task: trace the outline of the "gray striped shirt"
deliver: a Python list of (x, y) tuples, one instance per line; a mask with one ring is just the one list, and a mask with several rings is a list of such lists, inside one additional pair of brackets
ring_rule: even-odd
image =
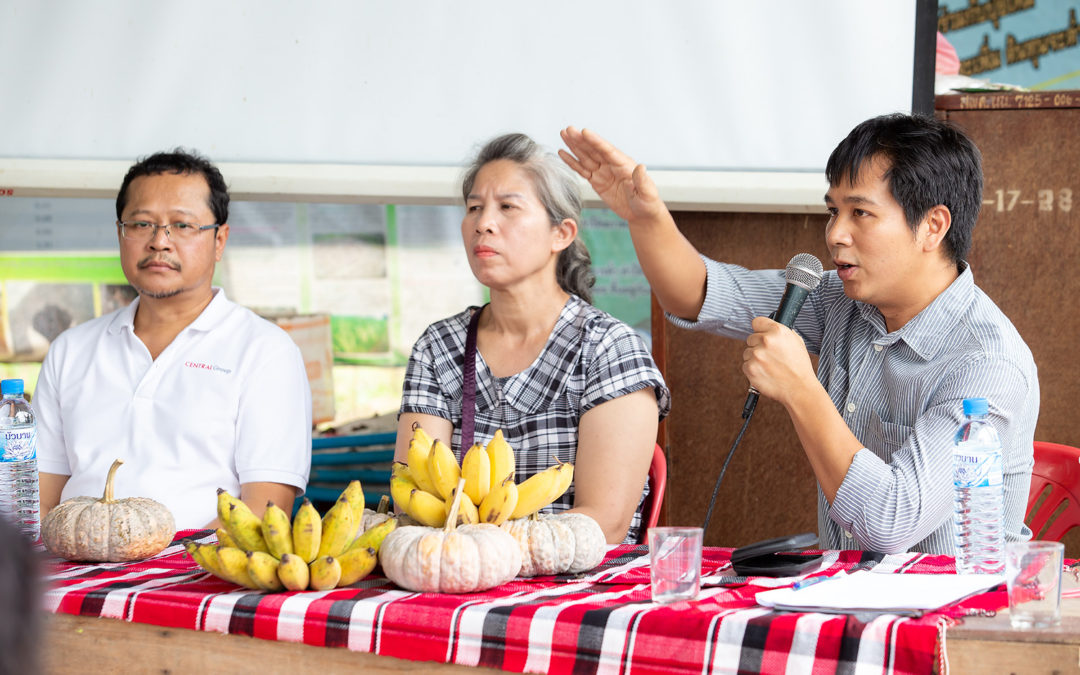
[[(1005, 496), (1004, 527), (1006, 541), (1028, 540), (1032, 532), (1023, 524), (1033, 463), (1033, 438), (1040, 404), (1036, 367), (1030, 351), (1008, 318), (974, 283), (971, 269), (966, 268), (931, 304), (899, 330), (887, 332), (883, 316), (875, 307), (848, 298), (835, 272), (827, 271), (820, 286), (809, 296), (794, 325), (810, 352), (819, 355), (818, 378), (853, 433), (865, 446), (855, 456), (831, 506), (818, 488), (819, 545), (829, 549), (857, 549), (891, 553), (908, 550), (953, 555), (952, 438), (963, 419), (962, 399), (981, 396), (990, 402), (989, 418), (1002, 440)], [(708, 274), (706, 299), (696, 322), (668, 316), (677, 325), (744, 339), (751, 333), (751, 319), (774, 312), (785, 287), (784, 270), (751, 270), (706, 259)]]

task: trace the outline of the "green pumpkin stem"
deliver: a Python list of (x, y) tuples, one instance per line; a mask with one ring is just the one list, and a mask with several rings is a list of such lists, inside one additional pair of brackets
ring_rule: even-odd
[(114, 489), (113, 484), (115, 474), (119, 466), (123, 464), (123, 460), (117, 458), (110, 468), (107, 475), (104, 493), (103, 497), (101, 501), (105, 503), (111, 503), (115, 501), (114, 496)]

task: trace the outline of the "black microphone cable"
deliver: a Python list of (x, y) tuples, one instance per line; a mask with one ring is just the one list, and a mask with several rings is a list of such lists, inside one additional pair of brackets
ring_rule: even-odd
[[(786, 287), (778, 309), (770, 314), (770, 318), (790, 328), (794, 325), (795, 319), (809, 293), (816, 289), (821, 282), (823, 271), (821, 262), (813, 255), (806, 253), (799, 253), (790, 260), (785, 270)], [(711, 497), (703, 527), (703, 534), (707, 534), (720, 485), (736, 449), (741, 441), (756, 408), (759, 392), (751, 385), (742, 413), (743, 424), (723, 464)]]
[(736, 449), (740, 443), (747, 429), (754, 412), (756, 410), (757, 396), (752, 396), (747, 399), (742, 415), (744, 421), (740, 430), (724, 462), (720, 473), (716, 481), (711, 497), (703, 527), (703, 534), (708, 532), (711, 516), (714, 508), (721, 483)]

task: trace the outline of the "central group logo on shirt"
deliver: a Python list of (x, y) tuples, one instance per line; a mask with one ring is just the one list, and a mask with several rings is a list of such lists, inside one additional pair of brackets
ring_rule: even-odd
[(231, 373), (231, 369), (227, 369), (217, 365), (210, 364), (194, 361), (188, 361), (184, 363), (185, 367), (196, 369), (206, 370), (214, 372), (219, 372), (227, 375)]

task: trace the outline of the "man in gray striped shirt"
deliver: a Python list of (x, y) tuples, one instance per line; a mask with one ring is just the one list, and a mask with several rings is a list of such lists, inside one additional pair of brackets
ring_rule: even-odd
[[(982, 196), (981, 158), (976, 146), (958, 129), (931, 118), (896, 114), (875, 118), (858, 125), (831, 154), (825, 170), (830, 186), (824, 198), (830, 217), (824, 232), (834, 267), (807, 300), (792, 330), (767, 318), (786, 287), (783, 270), (752, 270), (703, 258), (681, 234), (644, 168), (592, 132), (568, 128), (561, 133), (570, 151), (559, 153), (628, 224), (639, 260), (657, 298), (675, 324), (747, 340), (743, 371), (758, 392), (781, 403), (787, 409), (819, 485), (819, 531), (821, 547), (890, 553), (910, 550), (953, 555), (951, 438), (962, 421), (962, 399), (977, 396), (989, 399), (990, 419), (1002, 438), (1005, 479), (1004, 529), (1007, 542), (1031, 537), (1023, 521), (1033, 462), (1033, 439), (1039, 405), (1039, 386), (1032, 354), (1010, 321), (976, 285), (966, 260)], [(820, 355), (815, 375), (809, 353)]]

